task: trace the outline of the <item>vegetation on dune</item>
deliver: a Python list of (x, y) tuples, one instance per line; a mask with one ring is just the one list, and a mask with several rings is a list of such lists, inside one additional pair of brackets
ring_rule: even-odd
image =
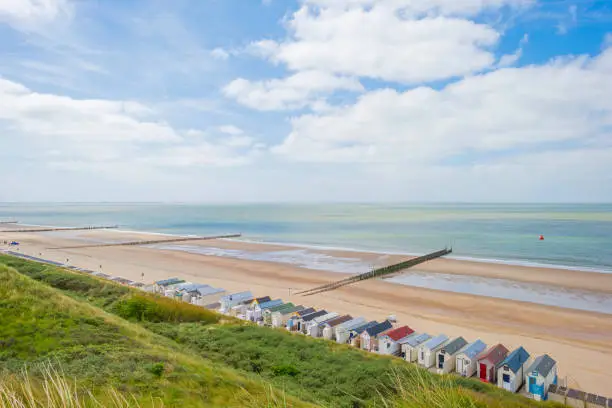
[[(43, 379), (48, 362), (60, 367), (66, 375), (94, 396), (105, 401), (109, 398), (108, 389), (114, 389), (144, 406), (150, 406), (153, 397), (168, 406), (183, 404), (187, 406), (244, 406), (245, 395), (265, 406), (269, 398), (268, 386), (259, 381), (191, 354), (185, 353), (185, 349), (169, 339), (156, 335), (140, 326), (105, 312), (84, 302), (68, 297), (49, 287), (17, 273), (12, 269), (0, 264), (0, 375), (7, 390), (6, 378), (19, 373), (26, 367), (32, 379)], [(290, 397), (288, 406), (307, 406)], [(55, 269), (54, 273), (70, 273)]]
[[(0, 317), (0, 335), (5, 322), (14, 336), (22, 332), (16, 327), (24, 323), (24, 331), (31, 333), (39, 324), (41, 333), (33, 344), (0, 348), (0, 363), (28, 359), (38, 359), (52, 355), (68, 365), (67, 372), (89, 379), (92, 386), (118, 385), (121, 392), (136, 392), (142, 402), (144, 395), (159, 397), (165, 404), (188, 400), (190, 393), (207, 396), (201, 405), (214, 406), (212, 395), (219, 394), (231, 401), (241, 400), (242, 406), (294, 406), (311, 403), (328, 407), (345, 407), (434, 408), (459, 407), (540, 408), (556, 404), (536, 402), (475, 380), (451, 376), (439, 376), (396, 358), (379, 356), (336, 343), (242, 323), (218, 324), (220, 316), (201, 308), (161, 297), (145, 294), (113, 283), (70, 271), (0, 255), (0, 263), (9, 263), (26, 275), (60, 290), (73, 298), (62, 297), (62, 302), (72, 302), (69, 315), (64, 309), (31, 299), (41, 313), (35, 317), (23, 309), (6, 319)], [(121, 378), (118, 382), (94, 381), (99, 370), (114, 378)], [(68, 329), (71, 337), (62, 344), (60, 339), (66, 335)], [(223, 367), (223, 376), (217, 369), (211, 374), (211, 367)], [(64, 323), (49, 325), (46, 320), (58, 320)], [(52, 290), (39, 285), (36, 290)]]

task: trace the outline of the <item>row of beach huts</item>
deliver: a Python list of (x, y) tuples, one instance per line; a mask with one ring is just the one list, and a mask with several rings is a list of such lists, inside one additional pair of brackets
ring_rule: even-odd
[[(556, 361), (546, 354), (534, 357), (521, 346), (511, 351), (502, 344), (488, 345), (480, 340), (469, 342), (462, 337), (452, 338), (444, 334), (434, 335), (418, 332), (406, 325), (398, 325), (392, 316), (380, 322), (299, 305), (266, 296), (257, 298), (249, 291), (229, 294), (223, 289), (204, 284), (193, 283), (177, 278), (161, 280), (149, 285), (123, 278), (72, 266), (68, 268), (139, 289), (196, 305), (264, 326), (283, 328), (289, 331), (353, 346), (370, 352), (400, 357), (439, 374), (454, 374), (466, 377), (475, 377), (484, 382), (491, 383), (510, 392), (521, 392), (536, 400), (550, 400), (560, 402), (576, 408), (612, 408), (612, 399), (559, 385)], [(40, 262), (57, 264), (51, 261), (10, 251), (2, 251), (21, 257)]]
[[(341, 314), (322, 309), (318, 310), (267, 296), (255, 297), (250, 291), (228, 294), (222, 289), (211, 288), (207, 285), (198, 285), (175, 278), (157, 281), (146, 290), (202, 306), (221, 313), (269, 327), (280, 328), (316, 338), (321, 338), (380, 354), (396, 356), (440, 374), (454, 374), (466, 377), (475, 377), (484, 382), (491, 383), (510, 392), (521, 392), (536, 400), (556, 400), (578, 407), (612, 407), (606, 398), (591, 394), (584, 394), (584, 400), (573, 405), (571, 399), (573, 393), (566, 392), (561, 399), (558, 385), (557, 362), (547, 354), (534, 357), (522, 346), (511, 351), (502, 344), (488, 345), (480, 340), (470, 342), (462, 337), (453, 338), (443, 334), (436, 335), (418, 332), (406, 325), (398, 325), (392, 316), (381, 322)], [(603, 400), (605, 405), (599, 405)]]

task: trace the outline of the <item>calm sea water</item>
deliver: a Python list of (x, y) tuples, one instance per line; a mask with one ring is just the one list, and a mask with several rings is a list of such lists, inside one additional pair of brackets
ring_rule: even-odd
[[(401, 205), (357, 204), (295, 205), (241, 205), (113, 204), (0, 204), (0, 220), (15, 219), (23, 223), (62, 226), (76, 226), (106, 224), (118, 224), (124, 229), (165, 233), (202, 235), (241, 232), (246, 240), (323, 246), (397, 253), (418, 254), (453, 245), (454, 257), (493, 260), (500, 262), (546, 264), (608, 271), (612, 271), (612, 204), (565, 205), (477, 204), (409, 204)], [(546, 237), (544, 241), (537, 240), (541, 233)]]

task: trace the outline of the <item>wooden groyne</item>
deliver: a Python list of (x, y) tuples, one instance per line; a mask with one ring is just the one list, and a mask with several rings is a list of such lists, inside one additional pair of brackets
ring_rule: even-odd
[(87, 230), (111, 229), (114, 229), (118, 228), (118, 224), (113, 226), (96, 226), (78, 227), (56, 228), (51, 228), (29, 229), (5, 230), (0, 231), (0, 233), (15, 233), (26, 232), (24, 233), (31, 232), (40, 232), (63, 231)]
[(358, 275), (307, 290), (296, 293), (304, 296), (308, 296), (322, 292), (334, 290), (340, 287), (344, 286), (365, 280), (389, 275), (417, 265), (446, 255), (451, 253), (453, 248), (447, 248), (395, 264), (383, 267)]
[(19, 222), (17, 221), (0, 221), (0, 224), (16, 224)]
[(96, 244), (73, 246), (58, 247), (48, 248), (46, 249), (69, 249), (92, 248), (104, 247), (121, 246), (136, 246), (156, 244), (163, 243), (168, 243), (192, 241), (197, 241), (218, 239), (229, 238), (234, 238), (241, 237), (243, 234), (227, 234), (229, 235), (224, 235), (201, 237), (189, 237), (175, 238), (159, 240), (145, 240), (135, 241), (116, 243)]

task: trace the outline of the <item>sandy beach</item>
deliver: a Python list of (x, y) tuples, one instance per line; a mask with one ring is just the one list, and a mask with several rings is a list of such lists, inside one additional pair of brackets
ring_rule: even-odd
[[(570, 385), (581, 387), (587, 391), (608, 395), (612, 374), (608, 368), (612, 366), (612, 315), (501, 299), (410, 287), (377, 280), (366, 281), (331, 292), (305, 297), (293, 294), (299, 289), (304, 289), (343, 278), (338, 273), (302, 268), (295, 265), (264, 261), (257, 261), (143, 247), (111, 247), (72, 249), (48, 249), (52, 247), (83, 245), (87, 240), (103, 242), (139, 239), (153, 239), (151, 235), (110, 231), (87, 231), (66, 233), (0, 233), (0, 240), (18, 240), (23, 253), (73, 265), (135, 280), (148, 282), (175, 276), (224, 288), (229, 291), (251, 290), (255, 295), (268, 295), (296, 303), (372, 319), (382, 319), (391, 314), (396, 315), (400, 324), (407, 324), (416, 330), (436, 334), (443, 333), (451, 337), (464, 336), (469, 342), (480, 338), (488, 344), (502, 343), (510, 349), (522, 345), (533, 355), (548, 353), (558, 361), (560, 378), (567, 378)], [(612, 275), (559, 269), (536, 268), (441, 259), (419, 266), (419, 270), (428, 272), (505, 279), (608, 294), (612, 293)], [(188, 243), (202, 247), (266, 252), (292, 250), (287, 246), (217, 240)], [(408, 257), (344, 251), (320, 250), (324, 254), (340, 257), (356, 258), (375, 265), (390, 264)], [(13, 228), (5, 225), (1, 229)]]

